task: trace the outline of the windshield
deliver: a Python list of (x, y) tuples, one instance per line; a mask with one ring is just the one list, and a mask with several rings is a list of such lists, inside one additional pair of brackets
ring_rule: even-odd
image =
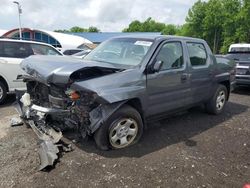
[(236, 61), (250, 61), (250, 53), (237, 53), (233, 54), (230, 54), (226, 55), (226, 58), (232, 59)]
[(250, 52), (250, 47), (233, 47), (230, 49), (230, 53), (234, 53), (245, 52)]
[(120, 38), (116, 39), (112, 39), (105, 42), (101, 44), (86, 56), (85, 59), (95, 61), (97, 61), (119, 65), (135, 66), (140, 64), (142, 60), (148, 51), (151, 45), (152, 45), (152, 41), (147, 39), (124, 38), (123, 38)]

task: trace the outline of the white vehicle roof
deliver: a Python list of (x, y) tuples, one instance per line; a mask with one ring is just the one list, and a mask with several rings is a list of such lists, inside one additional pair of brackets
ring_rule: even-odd
[(234, 48), (250, 48), (250, 44), (244, 43), (239, 43), (235, 44), (231, 44), (229, 48), (229, 52), (231, 52), (231, 49)]
[(47, 43), (38, 42), (34, 41), (26, 40), (12, 39), (4, 38), (0, 38), (0, 41), (6, 41), (13, 42), (28, 43), (43, 44), (41, 45), (53, 46)]

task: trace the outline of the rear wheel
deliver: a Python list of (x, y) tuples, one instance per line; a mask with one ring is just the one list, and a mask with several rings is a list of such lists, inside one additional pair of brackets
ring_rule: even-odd
[(132, 145), (136, 143), (140, 138), (143, 132), (143, 123), (140, 115), (138, 111), (131, 107), (127, 105), (125, 105), (119, 109), (111, 115), (108, 119), (95, 133), (94, 137), (98, 148), (103, 150), (107, 150), (111, 148), (114, 149), (119, 149), (127, 147)]
[(5, 100), (7, 96), (7, 89), (4, 83), (0, 81), (0, 104), (2, 104)]
[(223, 111), (227, 101), (228, 96), (228, 92), (226, 87), (223, 85), (219, 85), (214, 95), (206, 104), (206, 109), (208, 113), (215, 114), (219, 114)]

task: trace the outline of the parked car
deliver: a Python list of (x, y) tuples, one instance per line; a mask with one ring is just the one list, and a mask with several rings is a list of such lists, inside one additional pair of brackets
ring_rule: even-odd
[(85, 51), (82, 49), (75, 48), (77, 49), (68, 49), (62, 50), (63, 55), (68, 55), (69, 56), (79, 52)]
[(72, 55), (72, 57), (79, 58), (77, 59), (82, 59), (92, 51), (90, 50), (86, 51), (82, 51)]
[(19, 81), (15, 81), (18, 74), (24, 74), (25, 72), (21, 69), (19, 65), (21, 61), (25, 58), (30, 56), (31, 55), (63, 55), (58, 51), (53, 47), (53, 46), (41, 43), (29, 41), (22, 40), (4, 39), (0, 39), (0, 104), (4, 102), (8, 93), (14, 92), (15, 89), (23, 89), (26, 87), (24, 83)]
[(250, 44), (232, 44), (229, 49), (229, 51), (227, 55), (225, 57), (233, 60), (237, 63), (236, 68), (236, 84), (239, 85), (243, 85), (250, 86)]
[(243, 43), (240, 43), (236, 44), (231, 44), (229, 48), (229, 52), (228, 50), (229, 53), (238, 52), (242, 53), (243, 52), (250, 52), (250, 44)]
[(76, 48), (74, 49), (66, 49), (62, 50), (64, 55), (68, 55), (69, 56), (71, 55), (75, 57), (76, 55), (76, 58), (82, 58), (97, 46), (98, 45), (94, 44), (85, 43), (83, 44), (82, 44)]
[(86, 50), (92, 50), (98, 46), (98, 44), (90, 43), (84, 43), (80, 45), (76, 48), (78, 48)]
[(48, 165), (52, 165), (58, 151), (56, 144), (60, 139), (62, 135), (61, 131), (69, 128), (74, 130), (83, 137), (93, 135), (98, 148), (103, 150), (124, 148), (135, 144), (141, 137), (149, 119), (164, 118), (168, 114), (192, 107), (201, 104), (205, 105), (207, 112), (214, 114), (219, 114), (223, 111), (233, 86), (235, 78), (235, 67), (228, 64), (229, 60), (220, 58), (218, 62), (205, 41), (200, 39), (170, 36), (144, 37), (132, 36), (114, 38), (102, 43), (86, 56), (83, 60), (36, 56), (25, 59), (20, 66), (28, 75), (19, 76), (27, 85), (27, 93), (19, 92), (16, 106), (23, 120), (29, 123), (42, 141), (41, 151), (43, 160), (41, 169)]

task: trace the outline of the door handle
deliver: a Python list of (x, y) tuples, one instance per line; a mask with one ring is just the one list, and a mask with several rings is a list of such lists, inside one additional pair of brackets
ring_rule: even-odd
[(186, 81), (188, 79), (188, 75), (189, 74), (185, 73), (181, 75), (181, 81)]

